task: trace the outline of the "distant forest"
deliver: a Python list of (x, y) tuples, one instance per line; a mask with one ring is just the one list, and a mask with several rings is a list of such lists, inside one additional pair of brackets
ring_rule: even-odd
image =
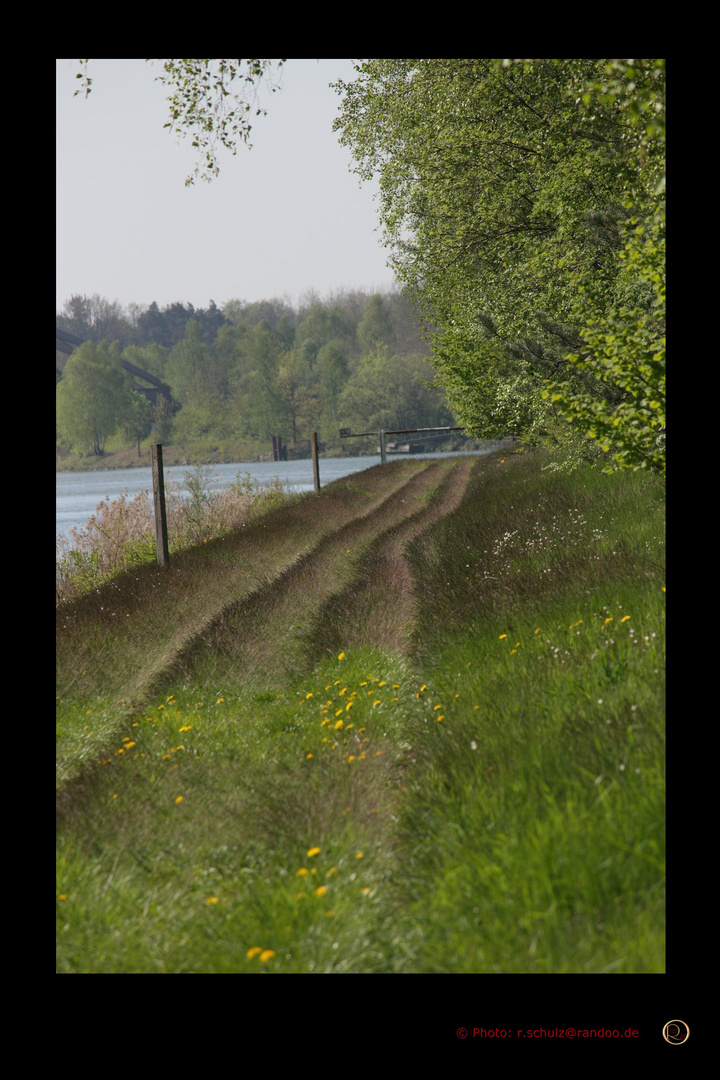
[[(433, 385), (434, 373), (417, 312), (400, 289), (382, 292), (342, 291), (323, 299), (311, 293), (295, 307), (282, 298), (251, 302), (232, 300), (219, 307), (212, 301), (206, 309), (183, 303), (123, 306), (98, 296), (73, 295), (56, 315), (56, 326), (84, 342), (56, 372), (58, 396), (57, 430), (59, 446), (82, 453), (103, 453), (108, 439), (140, 443), (149, 436), (184, 447), (196, 455), (231, 460), (269, 451), (272, 435), (280, 435), (292, 454), (305, 454), (312, 430), (327, 448), (351, 450), (338, 439), (341, 426), (356, 431), (449, 425), (456, 423), (441, 391)], [(170, 389), (171, 401), (161, 398), (153, 405), (132, 389), (132, 376), (122, 367), (123, 360), (155, 376)]]

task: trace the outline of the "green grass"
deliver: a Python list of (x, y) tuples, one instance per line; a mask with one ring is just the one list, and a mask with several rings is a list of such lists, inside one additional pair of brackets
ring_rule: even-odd
[(171, 562), (170, 574), (143, 567), (58, 612), (58, 972), (652, 973), (664, 971), (664, 491), (642, 474), (546, 473), (542, 454), (495, 455), (473, 462), (394, 462), (324, 489), (253, 524), (251, 534), (207, 544)]

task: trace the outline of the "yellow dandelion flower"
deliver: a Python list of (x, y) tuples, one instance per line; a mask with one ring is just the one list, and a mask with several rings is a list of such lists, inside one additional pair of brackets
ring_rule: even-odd
[(360, 859), (363, 858), (363, 852), (356, 852), (355, 857), (356, 859)]
[(328, 869), (326, 873), (326, 877), (330, 877), (336, 874), (337, 874), (338, 871), (336, 867), (332, 867)]
[(341, 660), (345, 658), (345, 652), (340, 652), (338, 655), (338, 659)]
[(613, 617), (608, 617), (604, 620), (603, 625), (605, 625), (613, 620), (614, 622)]
[(324, 896), (328, 892), (328, 887), (324, 885), (320, 885), (322, 886), (317, 887), (315, 891), (316, 896), (320, 898)]
[(373, 707), (377, 706), (381, 704), (381, 700), (377, 699), (373, 702)]
[(621, 623), (626, 621), (630, 619), (631, 617), (628, 615), (626, 615), (622, 617), (620, 621)]
[(307, 857), (313, 857), (320, 853), (320, 848), (316, 846), (310, 848), (307, 852)]
[(367, 685), (367, 680), (363, 680), (365, 681), (361, 682), (360, 686), (364, 686)]
[(302, 867), (296, 872), (296, 876), (307, 876), (309, 873), (308, 869), (304, 867)]
[(510, 655), (512, 655), (516, 653), (517, 652), (517, 648), (514, 648), (510, 650)]
[(499, 636), (499, 640), (503, 639), (507, 637), (507, 635), (508, 634), (504, 633), (500, 635)]
[(219, 902), (219, 898), (215, 896), (211, 896), (207, 898), (206, 899), (205, 903), (210, 904), (214, 904)]
[(435, 718), (437, 723), (443, 721), (444, 717), (444, 715), (440, 714)]
[(192, 725), (183, 725), (179, 730), (180, 734), (186, 731), (192, 730)]
[(350, 755), (347, 760), (349, 761), (347, 762), (353, 762), (351, 761), (355, 760), (355, 755)]
[(178, 804), (182, 802), (184, 798), (183, 796), (179, 796), (175, 799), (175, 803)]
[(67, 900), (68, 896), (68, 894), (62, 893), (64, 894), (59, 894), (58, 899), (59, 901), (63, 901)]
[(434, 711), (436, 711), (442, 708), (442, 704), (438, 704), (433, 707)]
[(343, 720), (339, 720), (335, 723), (334, 727), (337, 731), (343, 727)]
[(260, 962), (265, 963), (272, 959), (275, 955), (274, 950), (266, 949), (260, 953)]
[(386, 681), (384, 679), (382, 682), (381, 680), (378, 684), (379, 687), (386, 685)]
[(418, 692), (422, 692), (427, 689), (427, 688), (426, 684), (424, 684), (420, 687), (420, 691)]
[(306, 695), (306, 699), (312, 698), (314, 696), (313, 692), (308, 692)]
[(330, 909), (325, 912), (325, 917), (334, 917), (335, 915), (335, 911)]
[(361, 891), (363, 895), (369, 895), (371, 892), (371, 888), (369, 887), (364, 887)]
[(257, 956), (263, 951), (261, 947), (256, 946), (249, 949), (246, 954), (248, 959), (252, 959)]
[(306, 759), (312, 759), (314, 755), (313, 754), (312, 752), (311, 752), (306, 755)]
[(217, 703), (223, 703), (225, 699), (223, 698), (225, 697), (219, 697), (216, 702)]

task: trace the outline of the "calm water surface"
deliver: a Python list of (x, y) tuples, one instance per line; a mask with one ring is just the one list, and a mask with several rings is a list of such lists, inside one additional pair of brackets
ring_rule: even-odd
[[(86, 472), (56, 473), (56, 536), (68, 533), (70, 529), (84, 527), (100, 502), (115, 499), (126, 493), (132, 497), (142, 491), (148, 491), (152, 499), (152, 474), (150, 466), (143, 468)], [(296, 491), (313, 490), (312, 460), (297, 461), (224, 464), (210, 466), (211, 488), (220, 490), (246, 474), (261, 483), (267, 483), (276, 477)], [(343, 477), (369, 468), (380, 463), (380, 455), (363, 457), (319, 458), (319, 470), (321, 487)], [(187, 474), (194, 474), (193, 467), (178, 467), (165, 468), (166, 484), (170, 481), (181, 487)], [(448, 454), (422, 454), (421, 457), (444, 457)], [(481, 454), (492, 452), (493, 448), (472, 452)]]

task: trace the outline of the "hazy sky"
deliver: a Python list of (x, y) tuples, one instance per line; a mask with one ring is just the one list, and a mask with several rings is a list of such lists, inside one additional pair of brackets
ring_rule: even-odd
[(79, 61), (60, 58), (57, 63), (57, 242), (56, 297), (58, 311), (72, 294), (99, 294), (107, 299), (163, 306), (177, 301), (205, 308), (212, 299), (219, 306), (231, 299), (257, 300), (283, 296), (295, 305), (302, 294), (314, 289), (322, 298), (340, 289), (384, 289), (393, 283), (377, 228), (374, 189), (349, 172), (350, 156), (331, 129), (341, 99), (328, 83), (354, 77), (350, 59), (290, 59), (282, 70), (283, 89), (263, 99), (268, 114), (253, 121), (252, 151), (242, 146), (235, 156), (220, 150), (220, 176), (209, 184), (198, 179), (191, 188), (183, 184), (198, 158), (188, 139), (180, 140), (165, 130), (168, 90), (154, 80), (160, 68), (141, 59), (91, 60), (89, 73), (93, 80), (90, 97), (74, 97)]

